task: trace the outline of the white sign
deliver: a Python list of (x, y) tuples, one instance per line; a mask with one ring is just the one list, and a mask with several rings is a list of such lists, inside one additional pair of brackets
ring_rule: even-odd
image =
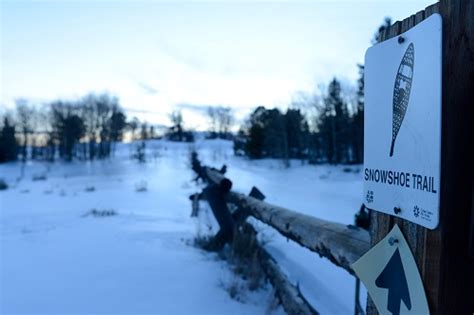
[(367, 208), (397, 216), (428, 228), (433, 229), (437, 227), (439, 220), (440, 167), (441, 143), (441, 93), (442, 23), (440, 14), (434, 14), (413, 28), (399, 36), (375, 45), (367, 50), (365, 58), (365, 102), (364, 145), (364, 203)]
[(353, 270), (362, 281), (366, 287), (380, 314), (400, 315), (401, 314), (429, 314), (429, 309), (422, 281), (413, 256), (407, 243), (402, 233), (396, 224), (390, 233), (356, 262), (352, 266)]

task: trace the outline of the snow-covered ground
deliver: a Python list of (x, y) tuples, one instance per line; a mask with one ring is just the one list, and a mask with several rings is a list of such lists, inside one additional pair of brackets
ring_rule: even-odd
[[(5, 191), (0, 191), (0, 314), (53, 314), (282, 314), (282, 308), (272, 309), (272, 290), (269, 286), (255, 292), (242, 290), (238, 300), (229, 297), (228, 288), (239, 284), (239, 280), (230, 270), (228, 264), (213, 254), (204, 252), (191, 245), (193, 237), (215, 223), (205, 204), (198, 220), (190, 218), (190, 204), (188, 196), (202, 188), (191, 181), (194, 175), (189, 167), (190, 145), (157, 141), (148, 143), (149, 160), (144, 165), (129, 159), (130, 145), (120, 145), (116, 156), (110, 160), (90, 163), (29, 163), (22, 180), (17, 181), (20, 171), (19, 163), (0, 165), (0, 177), (5, 178), (11, 187)], [(302, 165), (297, 161), (287, 170), (280, 161), (269, 160), (253, 161), (233, 156), (231, 142), (217, 140), (194, 143), (204, 164), (220, 167), (222, 163), (228, 164), (228, 175), (233, 181), (235, 190), (247, 193), (254, 184), (267, 196), (266, 201), (322, 218), (347, 224), (353, 223), (355, 212), (360, 208), (362, 183), (359, 173), (345, 171), (340, 167)], [(306, 298), (323, 314), (353, 314), (355, 279), (342, 269), (334, 266), (330, 262), (284, 238), (267, 226), (254, 221), (269, 250), (292, 280), (299, 285)], [(116, 211), (116, 215), (100, 217), (91, 214), (91, 209)], [(32, 176), (46, 174), (46, 180), (33, 181)], [(365, 290), (360, 301), (365, 302)], [(147, 191), (136, 191), (145, 186)]]

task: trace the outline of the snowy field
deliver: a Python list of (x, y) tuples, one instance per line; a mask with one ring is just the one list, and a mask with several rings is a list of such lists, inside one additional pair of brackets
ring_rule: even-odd
[[(192, 237), (206, 232), (208, 226), (216, 226), (211, 213), (203, 202), (199, 219), (190, 218), (191, 207), (188, 196), (203, 187), (190, 181), (194, 176), (189, 167), (190, 144), (154, 141), (148, 143), (148, 161), (142, 165), (130, 159), (130, 145), (120, 145), (115, 157), (108, 161), (61, 163), (31, 163), (26, 166), (24, 178), (18, 181), (20, 170), (19, 164), (0, 165), (0, 177), (6, 179), (11, 188), (0, 192), (0, 314), (284, 314), (282, 308), (273, 306), (273, 292), (270, 285), (255, 292), (241, 289), (237, 299), (229, 297), (229, 288), (243, 285), (224, 262), (215, 254), (205, 252), (192, 246)], [(343, 167), (301, 165), (300, 161), (292, 161), (292, 167), (286, 170), (280, 161), (268, 160), (254, 161), (232, 156), (232, 143), (224, 141), (203, 141), (193, 144), (204, 164), (219, 167), (224, 163), (228, 165), (228, 177), (234, 181), (234, 190), (247, 193), (254, 184), (267, 196), (266, 201), (328, 220), (351, 224), (361, 203), (362, 182), (360, 172), (343, 172)], [(254, 222), (269, 251), (314, 307), (323, 314), (353, 314), (355, 279), (342, 269), (334, 266), (330, 262), (286, 239), (262, 223)], [(365, 289), (360, 299), (364, 306), (366, 296)], [(45, 180), (32, 180), (40, 175), (45, 175)], [(113, 215), (100, 216), (104, 211)]]

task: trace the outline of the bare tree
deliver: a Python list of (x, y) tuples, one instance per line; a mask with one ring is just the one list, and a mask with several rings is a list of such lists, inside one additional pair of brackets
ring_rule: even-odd
[(143, 124), (142, 122), (141, 129), (141, 140), (147, 140), (149, 139), (149, 135), (148, 124), (149, 123), (145, 122)]
[(77, 103), (61, 101), (56, 101), (51, 104), (51, 116), (55, 139), (59, 145), (59, 152), (60, 156), (70, 162), (77, 153), (77, 144), (84, 135), (85, 131), (84, 121), (80, 115), (81, 113), (81, 107)]
[(132, 141), (136, 139), (135, 135), (135, 131), (137, 130), (140, 123), (137, 117), (133, 117), (133, 118), (128, 124), (129, 128), (131, 132), (131, 139)]
[(209, 106), (207, 110), (207, 113), (209, 121), (210, 129), (209, 127), (210, 134), (210, 138), (216, 138), (218, 133), (217, 118), (217, 111), (215, 107), (211, 106)]
[[(96, 143), (98, 138), (97, 133), (97, 120), (96, 116), (97, 114), (95, 110), (95, 99), (93, 94), (89, 94), (82, 99), (82, 117), (86, 127), (86, 140), (88, 143), (88, 156), (90, 160), (94, 160), (96, 153)], [(83, 150), (86, 151), (85, 145)], [(85, 156), (87, 155), (84, 151)]]
[(29, 102), (25, 99), (16, 99), (16, 108), (17, 120), (20, 130), (22, 134), (22, 142), (21, 148), (22, 162), (25, 163), (27, 159), (27, 151), (29, 134), (31, 133), (33, 128), (32, 123), (33, 125), (32, 119), (34, 110), (32, 106), (27, 103)]
[(44, 145), (41, 151), (42, 151), (41, 156), (47, 161), (52, 162), (54, 161), (56, 148), (54, 140), (54, 130), (53, 130), (51, 114), (50, 109), (50, 104), (44, 104), (38, 112), (37, 118), (38, 122), (38, 126), (37, 133), (44, 136)]
[(97, 98), (95, 103), (97, 114), (97, 124), (100, 143), (99, 146), (99, 157), (102, 158), (109, 156), (111, 149), (111, 136), (110, 123), (112, 116), (114, 107), (118, 107), (118, 99), (105, 93), (95, 97)]
[[(126, 123), (126, 117), (120, 107), (119, 102), (117, 97), (105, 93), (96, 95), (91, 93), (77, 103), (82, 110), (82, 118), (86, 126), (86, 140), (89, 148), (88, 153), (89, 159), (109, 157), (114, 147), (114, 142), (121, 140)], [(86, 146), (83, 146), (84, 154), (86, 156)]]
[(231, 128), (235, 121), (232, 109), (230, 107), (218, 106), (213, 107), (209, 107), (207, 111), (208, 116), (210, 124), (211, 139), (216, 137), (223, 138), (228, 138), (230, 133)]
[(230, 134), (230, 130), (234, 123), (234, 118), (232, 109), (229, 107), (217, 107), (217, 117), (219, 128), (219, 134), (221, 138), (228, 138)]
[(182, 115), (180, 111), (173, 111), (170, 115), (170, 119), (173, 125), (170, 129), (171, 129), (171, 134), (174, 139), (175, 137), (177, 141), (183, 141), (183, 119)]
[(123, 137), (123, 135), (126, 125), (126, 116), (122, 110), (120, 109), (118, 105), (113, 105), (112, 108), (112, 114), (110, 120), (110, 127), (109, 125), (110, 131), (110, 136), (112, 143), (112, 153), (114, 154), (115, 152), (116, 142), (121, 141)]

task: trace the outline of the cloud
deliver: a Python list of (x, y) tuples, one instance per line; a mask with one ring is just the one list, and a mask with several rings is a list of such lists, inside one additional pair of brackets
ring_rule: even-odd
[(146, 92), (147, 94), (154, 95), (158, 93), (158, 90), (151, 86), (143, 82), (139, 81), (138, 80), (137, 84), (140, 88)]
[(198, 113), (202, 114), (206, 114), (209, 107), (211, 107), (210, 105), (194, 104), (185, 103), (181, 103), (176, 105), (176, 108), (180, 110), (187, 110)]

